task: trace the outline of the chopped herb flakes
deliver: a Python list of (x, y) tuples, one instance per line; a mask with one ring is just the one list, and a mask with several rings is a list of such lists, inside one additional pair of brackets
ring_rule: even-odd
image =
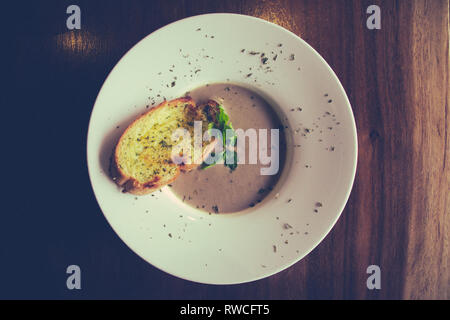
[(292, 229), (292, 226), (287, 223), (286, 222), (283, 226), (283, 228), (287, 230), (288, 229)]

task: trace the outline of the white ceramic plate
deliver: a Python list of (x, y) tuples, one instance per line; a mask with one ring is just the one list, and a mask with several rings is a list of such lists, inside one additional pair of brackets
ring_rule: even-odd
[[(138, 255), (156, 267), (178, 277), (202, 283), (219, 284), (233, 284), (251, 281), (269, 276), (291, 266), (309, 253), (328, 233), (339, 217), (349, 196), (355, 175), (357, 158), (357, 135), (352, 110), (345, 92), (335, 74), (317, 52), (297, 36), (279, 26), (253, 17), (231, 14), (209, 14), (189, 18), (173, 23), (151, 34), (137, 44), (122, 58), (109, 75), (99, 93), (90, 120), (87, 145), (87, 156), (90, 179), (98, 202), (106, 218), (119, 237)], [(228, 215), (208, 215), (184, 204), (172, 194), (169, 187), (148, 196), (138, 197), (122, 193), (108, 176), (109, 157), (118, 138), (134, 118), (166, 99), (173, 99), (196, 87), (216, 82), (228, 82), (252, 88), (276, 106), (288, 126), (288, 162), (279, 183), (263, 204), (240, 213)], [(262, 62), (261, 52), (269, 59)]]

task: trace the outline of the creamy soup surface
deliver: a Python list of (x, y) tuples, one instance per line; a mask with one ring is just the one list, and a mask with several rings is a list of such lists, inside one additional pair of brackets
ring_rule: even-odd
[[(170, 185), (173, 192), (184, 202), (200, 210), (211, 213), (229, 213), (238, 212), (250, 207), (258, 206), (261, 201), (270, 193), (279, 179), (285, 162), (286, 144), (284, 130), (279, 130), (279, 166), (278, 173), (274, 175), (261, 175), (260, 168), (268, 168), (269, 164), (261, 164), (259, 156), (256, 164), (248, 164), (249, 142), (246, 138), (246, 164), (239, 164), (234, 171), (220, 163), (206, 169), (199, 168), (187, 173), (183, 173)], [(250, 128), (259, 129), (267, 129), (267, 147), (270, 151), (270, 129), (282, 129), (281, 121), (270, 105), (262, 97), (247, 89), (239, 86), (227, 84), (211, 84), (196, 89), (188, 93), (198, 105), (210, 99), (216, 100), (223, 106), (229, 116), (234, 128), (246, 130)]]

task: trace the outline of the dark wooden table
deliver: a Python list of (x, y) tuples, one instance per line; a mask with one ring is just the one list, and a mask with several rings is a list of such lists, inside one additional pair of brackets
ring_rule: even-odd
[[(404, 299), (449, 298), (450, 288), (449, 243), (450, 187), (449, 39), (449, 0), (383, 1), (379, 0), (231, 1), (77, 1), (38, 1), (2, 5), (3, 59), (2, 113), (4, 177), (3, 207), (0, 231), (0, 298), (138, 298), (161, 299)], [(97, 93), (110, 70), (133, 45), (154, 30), (181, 18), (211, 12), (232, 12), (256, 16), (277, 23), (302, 37), (322, 55), (336, 72), (348, 94), (357, 123), (359, 146), (358, 170), (353, 190), (346, 208), (333, 230), (313, 252), (294, 266), (272, 277), (251, 283), (231, 286), (214, 286), (191, 283), (163, 273), (142, 260), (127, 248), (107, 224), (94, 198), (87, 173), (85, 148), (89, 118)], [(70, 291), (66, 288), (66, 267), (73, 263), (82, 268), (82, 289)], [(68, 31), (66, 27), (66, 7), (76, 3), (82, 11), (81, 30)], [(381, 30), (368, 30), (366, 8), (373, 3), (381, 7)], [(368, 290), (366, 285), (368, 265), (378, 265), (381, 269), (381, 290)]]

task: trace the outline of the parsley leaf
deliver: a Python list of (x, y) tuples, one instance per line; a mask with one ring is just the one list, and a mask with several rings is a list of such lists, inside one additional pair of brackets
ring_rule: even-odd
[[(228, 115), (220, 104), (219, 109), (219, 113), (217, 117), (217, 126), (214, 122), (208, 123), (208, 130), (210, 133), (210, 129), (215, 128), (221, 130), (223, 139), (223, 146), (224, 150), (221, 156), (217, 157), (224, 160), (224, 165), (230, 168), (231, 172), (237, 168), (237, 153), (235, 149), (237, 138), (237, 136), (231, 123)], [(218, 160), (216, 162), (209, 164), (205, 162), (202, 163), (201, 169), (206, 169), (211, 167), (215, 165)], [(231, 153), (233, 158), (230, 162), (234, 163), (227, 163), (227, 157), (229, 157)], [(228, 130), (228, 136), (226, 135)]]

